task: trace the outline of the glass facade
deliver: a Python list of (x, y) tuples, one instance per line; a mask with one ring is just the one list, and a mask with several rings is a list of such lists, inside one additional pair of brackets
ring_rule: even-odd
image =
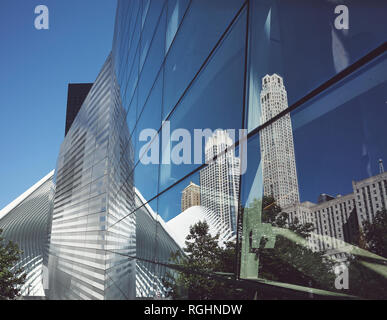
[[(335, 4), (327, 0), (308, 1), (252, 0), (118, 0), (112, 52), (95, 82), (61, 148), (56, 171), (56, 187), (48, 268), (50, 273), (50, 297), (56, 299), (126, 299), (174, 296), (186, 298), (242, 298), (246, 299), (386, 297), (386, 258), (384, 253), (367, 244), (369, 226), (385, 214), (387, 203), (387, 177), (383, 167), (383, 159), (387, 159), (387, 146), (385, 138), (386, 88), (385, 38), (387, 26), (382, 15), (387, 6), (379, 1), (349, 1), (350, 28), (342, 30), (335, 26)], [(202, 265), (195, 265), (195, 254), (185, 255), (184, 250), (191, 246), (184, 241), (194, 239), (190, 225), (207, 221), (209, 233), (214, 236), (219, 232), (219, 248), (209, 247), (210, 241), (201, 245), (206, 257)], [(199, 193), (195, 205), (182, 209), (182, 195), (190, 184), (195, 184)], [(206, 295), (198, 295), (195, 286), (184, 288), (185, 281), (207, 288)], [(214, 256), (223, 249), (224, 256)], [(223, 262), (213, 264), (215, 257)], [(349, 272), (349, 286), (345, 283)]]

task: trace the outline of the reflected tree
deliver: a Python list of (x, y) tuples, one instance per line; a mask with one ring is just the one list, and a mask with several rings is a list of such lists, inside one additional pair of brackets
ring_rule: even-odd
[[(259, 257), (259, 277), (264, 279), (328, 290), (333, 290), (335, 278), (334, 271), (334, 263), (325, 257), (323, 252), (314, 252), (303, 242), (292, 241), (289, 237), (286, 237), (282, 234), (277, 234), (274, 249), (259, 249), (256, 253)], [(262, 210), (262, 223), (270, 223), (274, 228), (286, 229), (295, 234), (303, 239), (307, 240), (314, 229), (313, 224), (309, 223), (301, 224), (297, 218), (290, 222), (288, 213), (282, 211), (281, 207), (277, 205), (274, 198), (270, 196), (264, 196), (262, 202), (257, 200), (253, 201), (251, 207), (256, 207), (255, 210)]]
[[(264, 196), (262, 200), (254, 200), (249, 207), (244, 210), (251, 215), (258, 214), (262, 217), (262, 223), (271, 225), (275, 240), (274, 248), (265, 248), (266, 237), (262, 237), (260, 245), (250, 249), (259, 261), (257, 273), (257, 278), (330, 291), (340, 291), (335, 288), (336, 276), (334, 272), (335, 261), (328, 257), (325, 251), (315, 252), (308, 247), (307, 241), (314, 229), (313, 223), (302, 223), (296, 219), (290, 221), (288, 213), (284, 212), (273, 197)], [(252, 299), (257, 298), (274, 299), (279, 298), (268, 292), (258, 292), (253, 288), (240, 285), (235, 280), (236, 270), (236, 242), (229, 242), (224, 245), (219, 245), (219, 236), (210, 236), (208, 223), (200, 222), (190, 227), (190, 232), (186, 239), (186, 246), (183, 253), (179, 252), (173, 254), (170, 261), (178, 269), (168, 273), (164, 280), (165, 287), (169, 289), (170, 296), (175, 299), (187, 298), (200, 300), (215, 299)], [(383, 274), (379, 274), (368, 267), (363, 258), (355, 255), (349, 255), (348, 259), (350, 283), (349, 289), (341, 292), (367, 298), (377, 298), (386, 297), (386, 279)], [(364, 230), (364, 238), (369, 250), (379, 255), (386, 255), (386, 220), (387, 212), (383, 210), (377, 214), (373, 224), (366, 223)]]
[(235, 242), (229, 242), (221, 246), (219, 244), (219, 235), (211, 236), (207, 222), (203, 221), (191, 226), (189, 235), (186, 238), (186, 246), (184, 249), (185, 254), (178, 252), (174, 253), (171, 258), (171, 263), (181, 271), (168, 272), (163, 282), (165, 287), (169, 289), (169, 295), (174, 299), (206, 300), (229, 299), (252, 299), (254, 294), (254, 290), (238, 287), (233, 279), (235, 274)]
[(366, 249), (376, 254), (387, 258), (387, 209), (382, 210), (377, 212), (374, 218), (372, 223), (368, 221), (366, 221), (363, 228), (363, 232), (365, 240)]
[(25, 283), (26, 274), (24, 272), (23, 268), (14, 268), (20, 259), (22, 252), (19, 248), (17, 244), (11, 241), (9, 241), (6, 245), (5, 240), (2, 236), (1, 237), (3, 230), (0, 229), (0, 300), (9, 300), (14, 299), (20, 296), (20, 290), (21, 286)]
[(349, 292), (355, 295), (370, 299), (387, 299), (387, 259), (385, 259), (387, 256), (387, 209), (377, 212), (372, 222), (366, 221), (361, 232), (361, 247), (376, 255), (354, 254), (349, 257), (349, 266), (348, 270), (349, 278)]

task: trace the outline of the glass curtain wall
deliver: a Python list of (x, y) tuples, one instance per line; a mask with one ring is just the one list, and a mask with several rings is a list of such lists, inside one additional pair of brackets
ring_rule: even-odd
[[(335, 20), (341, 12), (335, 13), (336, 4), (327, 0), (305, 1), (257, 0), (253, 1), (150, 0), (146, 1), (118, 1), (115, 35), (112, 52), (123, 104), (127, 114), (123, 127), (127, 126), (134, 145), (134, 184), (148, 206), (157, 214), (159, 220), (169, 225), (177, 243), (184, 249), (191, 225), (206, 220), (211, 234), (220, 234), (219, 247), (229, 259), (219, 258), (220, 264), (181, 271), (188, 256), (159, 260), (157, 249), (158, 235), (157, 228), (154, 242), (153, 269), (167, 264), (165, 277), (175, 274), (169, 288), (187, 298), (197, 297), (195, 289), (176, 287), (184, 279), (212, 279), (228, 288), (243, 287), (244, 298), (279, 298), (288, 296), (329, 297), (372, 296), (371, 291), (364, 292), (354, 283), (369, 280), (373, 284), (386, 279), (385, 256), (367, 246), (367, 231), (387, 205), (383, 161), (386, 157), (387, 147), (384, 137), (385, 92), (386, 70), (384, 59), (386, 26), (382, 13), (387, 7), (379, 1), (343, 1), (349, 11), (349, 29), (336, 28)], [(355, 279), (347, 290), (335, 285), (338, 271), (347, 268)], [(239, 129), (247, 129), (247, 141), (242, 139)], [(197, 129), (204, 130), (198, 140), (193, 141)], [(217, 296), (207, 288), (209, 297)]]
[[(385, 60), (387, 25), (382, 14), (387, 8), (381, 1), (344, 1), (339, 12), (334, 1), (236, 0), (118, 0), (112, 52), (62, 147), (56, 176), (57, 182), (51, 239), (51, 268), (57, 272), (53, 280), (58, 297), (107, 299), (158, 298), (218, 299), (345, 298), (387, 298), (385, 236), (380, 228), (387, 215), (387, 179), (383, 164), (387, 157), (384, 118), (386, 114), (386, 65)], [(58, 187), (68, 174), (74, 182), (78, 163), (82, 163), (82, 178), (60, 193)], [(86, 201), (70, 207), (67, 191), (76, 189), (70, 196), (82, 198)], [(74, 216), (67, 222), (64, 215), (81, 211), (82, 205), (89, 208), (86, 216)], [(70, 236), (65, 229), (73, 223), (80, 229)], [(82, 219), (93, 219), (83, 227)], [(87, 157), (88, 151), (96, 156), (92, 159)], [(349, 16), (348, 28), (343, 21)]]

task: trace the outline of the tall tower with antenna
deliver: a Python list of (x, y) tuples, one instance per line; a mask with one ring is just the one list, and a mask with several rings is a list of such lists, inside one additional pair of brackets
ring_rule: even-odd
[[(260, 136), (260, 148), (262, 160), (264, 193), (267, 196), (272, 195), (282, 208), (300, 201), (296, 165), (291, 117), (289, 113), (262, 129)], [(262, 79), (261, 104), (261, 123), (265, 123), (283, 111), (288, 108), (287, 94), (282, 77), (277, 74), (267, 75)]]
[(381, 159), (379, 159), (379, 172), (380, 174), (384, 173), (384, 171), (383, 160)]

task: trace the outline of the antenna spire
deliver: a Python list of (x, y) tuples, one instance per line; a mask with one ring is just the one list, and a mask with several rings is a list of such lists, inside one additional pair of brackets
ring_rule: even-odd
[(384, 173), (384, 171), (383, 160), (381, 159), (379, 159), (379, 168), (380, 174)]

